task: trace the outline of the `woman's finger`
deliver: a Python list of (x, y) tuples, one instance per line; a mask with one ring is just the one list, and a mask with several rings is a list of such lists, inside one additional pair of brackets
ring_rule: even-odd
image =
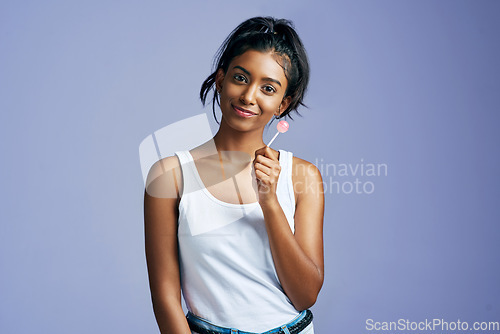
[(273, 169), (259, 162), (256, 162), (254, 166), (254, 167), (256, 171), (258, 170), (266, 174), (267, 175), (271, 175), (272, 170)]
[(269, 147), (268, 146), (264, 147), (265, 156), (277, 162), (278, 162), (278, 158), (277, 154)]
[(272, 167), (276, 162), (269, 158), (263, 155), (257, 155), (254, 161), (256, 163), (260, 163), (268, 167)]

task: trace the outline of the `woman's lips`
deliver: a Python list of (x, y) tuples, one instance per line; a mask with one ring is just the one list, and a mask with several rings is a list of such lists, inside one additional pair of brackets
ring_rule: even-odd
[(257, 114), (248, 110), (234, 106), (233, 104), (232, 106), (236, 113), (238, 115), (245, 118), (249, 118), (257, 115)]

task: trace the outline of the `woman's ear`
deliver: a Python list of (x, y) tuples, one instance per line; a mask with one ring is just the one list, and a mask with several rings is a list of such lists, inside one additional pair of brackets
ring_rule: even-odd
[(291, 96), (286, 96), (282, 101), (279, 108), (279, 114), (281, 115), (289, 106), (291, 102)]
[(217, 71), (215, 81), (216, 89), (219, 93), (223, 86), (223, 81), (225, 76), (224, 72), (220, 67)]

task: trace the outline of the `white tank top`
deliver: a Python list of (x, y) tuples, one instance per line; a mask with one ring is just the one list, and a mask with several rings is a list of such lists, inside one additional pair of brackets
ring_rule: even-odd
[[(205, 188), (189, 151), (175, 152), (181, 165), (184, 189), (179, 205), (178, 234), (180, 270), (182, 291), (188, 310), (194, 314), (218, 326), (228, 327), (250, 332), (262, 332), (289, 322), (299, 314), (283, 291), (275, 269), (262, 210), (258, 202), (246, 204), (235, 204), (223, 202), (215, 197)], [(292, 153), (280, 149), (279, 161), (281, 169), (277, 186), (277, 197), (289, 223), (292, 233), (294, 231), (295, 200), (292, 181)]]

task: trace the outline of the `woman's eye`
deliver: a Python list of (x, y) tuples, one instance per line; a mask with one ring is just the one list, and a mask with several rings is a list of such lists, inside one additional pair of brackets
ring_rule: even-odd
[(238, 74), (234, 76), (234, 79), (237, 81), (242, 82), (246, 82), (246, 78), (242, 75), (240, 75)]
[(272, 86), (264, 86), (264, 88), (265, 92), (269, 93), (273, 93), (276, 92), (275, 88)]

